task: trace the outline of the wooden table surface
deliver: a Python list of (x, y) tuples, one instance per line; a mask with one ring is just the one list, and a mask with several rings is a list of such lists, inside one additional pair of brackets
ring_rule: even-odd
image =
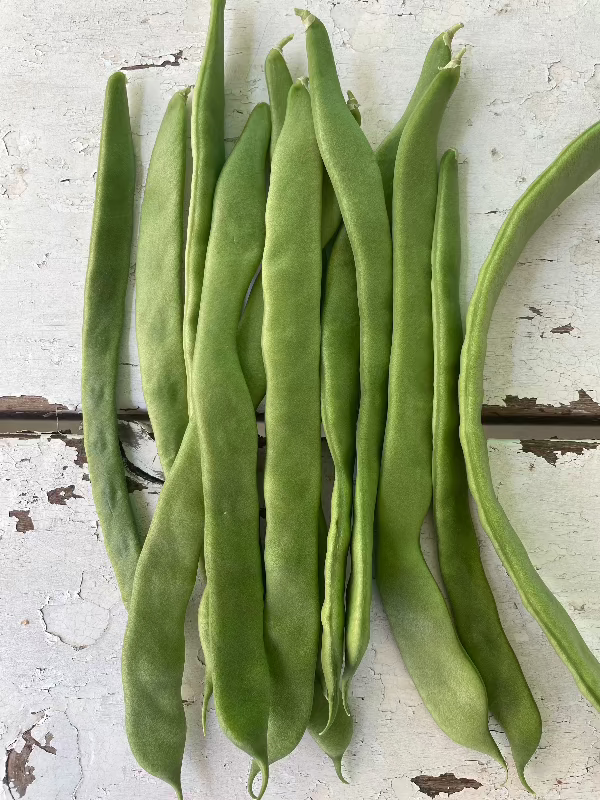
[[(112, 71), (126, 68), (138, 169), (138, 209), (154, 137), (170, 95), (194, 81), (202, 55), (208, 19), (208, 0), (77, 3), (73, 0), (5, 0), (2, 10), (3, 57), (0, 62), (0, 618), (0, 732), (5, 753), (3, 797), (33, 800), (169, 800), (173, 792), (136, 766), (124, 734), (120, 652), (126, 617), (104, 549), (92, 498), (80, 428), (81, 328), (85, 277), (105, 81)], [(600, 116), (600, 6), (590, 0), (319, 0), (310, 6), (331, 32), (342, 84), (358, 97), (368, 138), (375, 147), (401, 115), (432, 37), (459, 21), (466, 23), (454, 43), (467, 46), (461, 81), (445, 118), (439, 146), (459, 149), (464, 258), (461, 297), (465, 312), (479, 269), (506, 214), (525, 188), (570, 140)], [(548, 427), (511, 428), (515, 438), (489, 441), (492, 474), (499, 496), (541, 575), (569, 611), (594, 652), (600, 656), (600, 535), (600, 435), (576, 424), (600, 422), (600, 176), (571, 196), (528, 245), (500, 298), (491, 329), (486, 367), (485, 421), (564, 423), (560, 440), (551, 440)], [(273, 768), (268, 797), (290, 800), (400, 800), (456, 795), (462, 800), (525, 800), (510, 763), (509, 782), (496, 764), (452, 743), (435, 727), (406, 673), (375, 593), (370, 647), (354, 685), (355, 735), (344, 762), (350, 786), (339, 785), (332, 768), (308, 736), (293, 755)], [(527, 774), (540, 800), (592, 800), (600, 795), (600, 717), (579, 694), (567, 671), (523, 606), (482, 531), (481, 551), (502, 618), (542, 712), (545, 735)], [(262, 65), (269, 48), (290, 32), (297, 34), (285, 53), (296, 76), (306, 72), (302, 27), (290, 6), (277, 0), (229, 0), (226, 11), (226, 135), (231, 148), (253, 104), (267, 98)], [(190, 732), (184, 767), (184, 790), (188, 800), (236, 800), (244, 798), (248, 761), (223, 737), (211, 707), (206, 740), (199, 727), (204, 668), (195, 621), (200, 585), (188, 612), (188, 647), (184, 690)], [(119, 401), (131, 494), (142, 523), (148, 525), (163, 479), (146, 425), (133, 326), (129, 323), (122, 350)], [(434, 570), (432, 530), (427, 520), (422, 541)], [(492, 723), (503, 754), (509, 756), (506, 738)], [(135, 252), (127, 306), (133, 311)], [(331, 488), (331, 465), (325, 452), (325, 486)]]

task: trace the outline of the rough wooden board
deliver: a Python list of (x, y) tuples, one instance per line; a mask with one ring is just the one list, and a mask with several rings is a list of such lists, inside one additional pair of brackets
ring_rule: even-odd
[[(129, 92), (138, 165), (138, 202), (160, 117), (173, 90), (193, 83), (202, 53), (210, 4), (190, 0), (95, 3), (88, 7), (69, 0), (39, 4), (31, 0), (5, 0), (3, 7), (3, 47), (11, 55), (0, 62), (0, 292), (0, 396), (37, 396), (75, 411), (80, 405), (80, 335), (84, 284), (105, 80), (112, 70), (128, 66)], [(597, 52), (598, 6), (585, 0), (461, 0), (426, 3), (421, 0), (319, 0), (311, 5), (332, 33), (342, 83), (359, 97), (366, 133), (375, 146), (400, 116), (432, 37), (461, 19), (467, 25), (455, 42), (468, 45), (461, 82), (444, 124), (439, 147), (457, 146), (460, 154), (465, 246), (463, 306), (471, 294), (479, 268), (508, 209), (524, 189), (570, 139), (595, 120), (600, 109), (600, 70)], [(597, 280), (599, 183), (596, 179), (569, 201), (529, 246), (501, 298), (492, 326), (486, 382), (486, 403), (502, 407), (506, 398), (534, 398), (542, 406), (573, 403), (586, 391), (594, 404), (600, 401)], [(227, 139), (235, 140), (253, 103), (266, 98), (262, 64), (270, 46), (292, 31), (297, 37), (285, 50), (296, 76), (306, 71), (302, 27), (289, 4), (265, 0), (229, 0), (227, 7)], [(144, 408), (131, 326), (123, 341), (120, 408)]]
[[(172, 792), (136, 766), (124, 734), (119, 652), (127, 619), (104, 550), (77, 437), (0, 437), (0, 574), (2, 647), (0, 651), (0, 731), (11, 775), (20, 775), (26, 800), (134, 800), (171, 800)], [(446, 785), (456, 790), (459, 800), (525, 800), (512, 770), (507, 787), (500, 767), (452, 743), (439, 731), (427, 713), (403, 667), (376, 593), (373, 604), (371, 644), (354, 685), (352, 707), (358, 725), (343, 766), (351, 786), (341, 787), (331, 765), (308, 736), (289, 759), (273, 767), (269, 795), (276, 800), (418, 800)], [(600, 655), (600, 543), (596, 523), (600, 510), (600, 443), (495, 441), (490, 443), (492, 471), (499, 494), (541, 573), (575, 619), (591, 648)], [(600, 793), (600, 717), (579, 695), (570, 676), (523, 607), (486, 538), (481, 538), (481, 550), (504, 624), (542, 709), (545, 737), (528, 773), (540, 800), (591, 800)], [(240, 800), (244, 797), (248, 761), (222, 735), (211, 707), (206, 741), (201, 735), (200, 716), (204, 666), (196, 632), (197, 590), (187, 616), (188, 651), (183, 693), (187, 706), (189, 737), (184, 766), (184, 787), (188, 800)], [(128, 455), (142, 474), (156, 469), (150, 441), (139, 426), (132, 426)], [(156, 504), (158, 487), (153, 483), (131, 494), (146, 525)], [(18, 533), (14, 511), (27, 512), (34, 529)], [(430, 561), (434, 548), (429, 520), (424, 529), (423, 546)], [(331, 464), (324, 459), (324, 482), (331, 488)], [(502, 751), (508, 756), (506, 738), (493, 725)], [(20, 797), (15, 787), (2, 786), (6, 799)]]

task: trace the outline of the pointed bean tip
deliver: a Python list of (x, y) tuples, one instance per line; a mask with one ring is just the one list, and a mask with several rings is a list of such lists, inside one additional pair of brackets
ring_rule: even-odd
[(294, 36), (293, 32), (292, 34), (289, 35), (285, 37), (276, 45), (274, 49), (278, 51), (282, 54), (283, 53), (283, 49), (289, 42), (293, 40)]
[(315, 20), (315, 16), (307, 9), (303, 9), (295, 8), (294, 11), (297, 16), (301, 19), (304, 25), (305, 29), (308, 29)]
[(536, 792), (531, 788), (526, 779), (524, 773), (525, 765), (521, 766), (517, 764), (517, 771), (520, 781), (522, 785), (532, 796), (536, 797)]
[(468, 48), (464, 47), (444, 66), (439, 69), (444, 70), (448, 70), (458, 68), (460, 68), (462, 59)]
[(247, 785), (247, 789), (248, 793), (253, 800), (256, 800), (256, 796), (253, 791), (253, 786), (254, 780), (261, 769), (256, 760), (253, 759), (250, 769)]
[(450, 48), (453, 39), (458, 30), (462, 29), (465, 25), (461, 22), (456, 24), (446, 31), (443, 35), (443, 40), (447, 47)]
[(359, 108), (359, 104), (355, 96), (351, 90), (348, 90), (347, 93), (348, 101), (348, 105), (352, 108), (358, 109)]
[(349, 785), (349, 782), (345, 778), (342, 771), (342, 758), (340, 757), (332, 758), (332, 759), (336, 773), (340, 781), (345, 785)]

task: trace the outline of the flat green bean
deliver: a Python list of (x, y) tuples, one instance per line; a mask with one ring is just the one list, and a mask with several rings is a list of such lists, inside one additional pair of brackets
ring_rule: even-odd
[(186, 101), (189, 93), (189, 89), (175, 93), (170, 101), (159, 130), (148, 170), (141, 215), (136, 267), (136, 331), (143, 391), (163, 471), (168, 474), (174, 462), (188, 423), (185, 362), (183, 351), (183, 313), (182, 262), (184, 246), (184, 201), (187, 136), (186, 125)]
[(265, 643), (270, 675), (270, 708), (268, 730), (268, 758), (271, 764), (292, 752), (304, 734), (311, 714), (319, 629), (317, 545), (321, 490), (320, 389), (320, 303), (322, 262), (320, 229), (322, 181), (322, 163), (313, 126), (310, 94), (302, 81), (296, 81), (290, 90), (285, 121), (272, 162), (266, 214), (266, 238), (262, 269), (264, 304), (262, 347), (267, 379), (265, 418), (268, 447), (264, 479), (267, 531), (264, 555), (266, 580), (265, 595)]
[(116, 72), (109, 78), (106, 90), (96, 185), (96, 192), (85, 293), (83, 330), (82, 401), (85, 448), (88, 460), (94, 501), (102, 529), (105, 546), (115, 573), (124, 604), (129, 605), (134, 573), (142, 543), (131, 508), (119, 444), (116, 398), (116, 390), (120, 345), (125, 313), (125, 303), (129, 272), (133, 229), (133, 208), (135, 185), (135, 162), (124, 73)]
[[(357, 408), (354, 404), (359, 388), (359, 316), (354, 259), (350, 240), (343, 226), (336, 238), (330, 257), (325, 288), (322, 327), (322, 413), (324, 426), (335, 469), (329, 552), (326, 569), (327, 577), (326, 603), (322, 610), (324, 647), (322, 652), (323, 666), (329, 695), (334, 697), (335, 706), (344, 648), (344, 594), (347, 556), (350, 539)], [(402, 132), (412, 110), (438, 72), (451, 58), (450, 47), (453, 35), (462, 26), (458, 25), (435, 38), (427, 53), (420, 76), (406, 110), (397, 124), (374, 153), (380, 171), (390, 219), (394, 162)], [(366, 566), (351, 573), (348, 603), (348, 649), (342, 684), (344, 705), (348, 712), (348, 693), (351, 679), (368, 645), (370, 622), (370, 593), (352, 590), (351, 585), (362, 580), (372, 583), (372, 576)], [(362, 540), (356, 539), (353, 544), (353, 564), (361, 564), (363, 560)]]
[(521, 782), (529, 790), (523, 770), (539, 744), (542, 728), (540, 714), (516, 656), (504, 632), (493, 596), (482, 565), (478, 541), (470, 514), (468, 485), (459, 436), (458, 382), (463, 335), (459, 299), (460, 260), (461, 253), (457, 156), (455, 150), (448, 150), (441, 160), (438, 185), (438, 195), (432, 253), (432, 292), (434, 363), (433, 446), (433, 501), (440, 567), (459, 637), (469, 656), (479, 671), (486, 687), (490, 709), (507, 733)]
[(185, 294), (183, 340), (187, 379), (188, 402), (192, 411), (190, 400), (192, 376), (192, 366), (208, 242), (210, 233), (214, 194), (217, 181), (225, 160), (224, 133), (224, 21), (225, 0), (211, 0), (211, 12), (208, 32), (201, 66), (193, 94), (191, 128), (191, 142), (193, 165), (185, 259)]
[(556, 159), (532, 184), (513, 207), (503, 224), (480, 271), (476, 288), (469, 306), (464, 346), (462, 352), (459, 396), (460, 400), (460, 433), (470, 488), (477, 505), (481, 522), (521, 597), (525, 607), (538, 622), (554, 648), (571, 672), (579, 689), (595, 708), (600, 710), (600, 665), (586, 644), (565, 609), (548, 588), (532, 563), (523, 544), (512, 526), (495, 493), (490, 470), (486, 438), (481, 422), (481, 410), (483, 399), (483, 377), (489, 327), (495, 305), (505, 282), (529, 239), (564, 200), (600, 168), (600, 123), (596, 123), (567, 146)]
[(210, 658), (217, 716), (224, 732), (239, 747), (260, 763), (262, 775), (261, 797), (268, 781), (267, 732), (269, 712), (269, 674), (263, 638), (263, 587), (259, 533), (258, 489), (256, 480), (257, 434), (253, 403), (242, 372), (237, 349), (236, 333), (247, 288), (259, 265), (264, 245), (266, 190), (266, 160), (270, 136), (270, 113), (268, 105), (259, 104), (250, 116), (244, 132), (226, 164), (217, 185), (198, 326), (198, 341), (194, 360), (193, 403), (198, 422), (204, 490), (205, 518), (204, 550), (209, 594)]
[(430, 713), (443, 731), (455, 741), (504, 762), (488, 729), (487, 695), (483, 681), (459, 641), (446, 603), (426, 564), (420, 546), (421, 527), (431, 502), (432, 480), (433, 347), (431, 305), (431, 252), (437, 195), (437, 137), (443, 114), (459, 78), (461, 53), (434, 78), (408, 120), (398, 148), (394, 177), (393, 208), (394, 272), (394, 325), (389, 374), (389, 399), (377, 507), (376, 577), (386, 614), (405, 665)]
[[(181, 696), (181, 686), (185, 657), (184, 623), (186, 610), (195, 582), (203, 547), (204, 503), (198, 425), (194, 416), (188, 425), (180, 450), (162, 491), (137, 568), (123, 650), (123, 680), (125, 699), (127, 733), (133, 754), (144, 769), (172, 785), (181, 797), (180, 775), (186, 734), (186, 722)], [(240, 161), (245, 161), (248, 151), (268, 147), (268, 110), (266, 120), (254, 117), (254, 128), (245, 129), (251, 136), (243, 134), (220, 180), (215, 197), (215, 230), (221, 244), (228, 234), (231, 188), (239, 188), (240, 203), (243, 197)], [(245, 259), (255, 259), (254, 271), (263, 248), (264, 230), (258, 225), (255, 230), (247, 231)], [(265, 200), (257, 197), (254, 215), (264, 218)], [(209, 663), (209, 680), (212, 673), (212, 647), (205, 657)], [(253, 273), (250, 266), (242, 300)], [(257, 126), (262, 137), (259, 143), (255, 143)], [(257, 404), (264, 393), (264, 383), (259, 399), (252, 401)], [(261, 182), (257, 172), (253, 182)]]
[[(357, 460), (353, 534), (363, 559), (355, 564), (356, 572), (362, 571), (362, 580), (356, 580), (352, 603), (370, 607), (373, 526), (387, 403), (387, 382), (392, 329), (392, 246), (381, 175), (371, 147), (344, 100), (327, 31), (319, 20), (307, 11), (297, 11), (306, 28), (306, 42), (315, 128), (321, 155), (335, 191), (352, 248), (356, 267), (358, 304), (360, 316), (360, 402), (356, 440)], [(328, 694), (331, 718), (338, 692)]]

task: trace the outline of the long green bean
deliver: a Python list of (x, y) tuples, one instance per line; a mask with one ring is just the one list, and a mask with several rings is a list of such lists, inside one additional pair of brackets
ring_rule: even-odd
[[(341, 663), (343, 642), (344, 583), (350, 527), (356, 420), (342, 413), (347, 400), (345, 386), (352, 387), (359, 379), (359, 364), (357, 351), (347, 360), (340, 355), (346, 346), (351, 350), (356, 346), (341, 328), (339, 336), (323, 342), (323, 357), (324, 362), (322, 393), (323, 420), (335, 467), (337, 488), (332, 499), (332, 554), (339, 551), (339, 559), (330, 559), (328, 563), (328, 578), (338, 590), (326, 593), (328, 607), (323, 609), (324, 637), (332, 636), (331, 651), (334, 655), (329, 666), (324, 668), (329, 680), (330, 691), (335, 691)], [(363, 540), (358, 536), (352, 540), (352, 570), (348, 587), (346, 618), (346, 655), (342, 684), (342, 697), (347, 713), (350, 682), (368, 646), (370, 627), (370, 606), (372, 575), (370, 553), (365, 554), (369, 560), (366, 564)], [(388, 215), (391, 226), (393, 180), (396, 155), (403, 130), (412, 112), (441, 68), (451, 60), (451, 41), (462, 25), (457, 24), (434, 39), (426, 55), (420, 76), (402, 117), (374, 153), (381, 174)], [(351, 243), (343, 227), (335, 243), (329, 266), (333, 275), (347, 273), (349, 282), (354, 263)], [(347, 291), (355, 296), (353, 307), (346, 305), (346, 325), (349, 331), (360, 323), (356, 289), (347, 283)], [(338, 507), (338, 495), (346, 485), (344, 502)], [(338, 452), (348, 453), (348, 460), (335, 459)], [(368, 583), (368, 587), (360, 588), (362, 583)], [(324, 317), (323, 328), (328, 324)]]
[(481, 408), (483, 400), (483, 376), (489, 326), (494, 308), (502, 288), (524, 247), (533, 234), (564, 200), (600, 168), (600, 123), (596, 123), (567, 146), (557, 158), (532, 184), (513, 207), (503, 224), (482, 267), (469, 308), (465, 338), (461, 359), (460, 390), (460, 432), (470, 489), (477, 504), (481, 523), (520, 594), (526, 608), (538, 622), (554, 648), (571, 672), (581, 692), (600, 711), (600, 665), (586, 644), (565, 609), (548, 588), (532, 563), (523, 544), (511, 524), (495, 493), (490, 470), (486, 438), (481, 421)]
[(194, 363), (193, 402), (198, 421), (204, 489), (205, 517), (204, 550), (209, 591), (210, 657), (217, 715), (224, 732), (236, 745), (260, 762), (262, 776), (261, 797), (268, 782), (267, 733), (269, 710), (269, 675), (263, 638), (263, 588), (259, 534), (258, 490), (256, 481), (257, 433), (253, 403), (242, 372), (237, 350), (236, 333), (247, 288), (260, 262), (264, 244), (266, 189), (266, 159), (270, 136), (270, 113), (268, 105), (259, 104), (250, 115), (246, 128), (228, 160), (217, 185), (198, 326), (198, 341)]
[(188, 404), (191, 396), (192, 368), (206, 256), (211, 224), (214, 193), (218, 178), (225, 160), (224, 133), (224, 18), (225, 0), (211, 0), (211, 12), (209, 26), (202, 63), (194, 90), (192, 104), (191, 141), (193, 164), (185, 259), (185, 294), (183, 339), (187, 378)]
[(263, 265), (264, 314), (262, 344), (267, 380), (265, 419), (268, 448), (264, 479), (267, 531), (265, 546), (265, 643), (270, 675), (270, 706), (268, 736), (269, 763), (289, 755), (303, 736), (310, 718), (319, 633), (317, 537), (321, 490), (320, 391), (319, 367), (320, 351), (321, 238), (320, 233), (322, 178), (322, 163), (313, 126), (310, 94), (302, 81), (296, 81), (290, 89), (285, 120), (271, 166), (271, 179), (266, 214), (266, 237)]
[[(347, 105), (340, 87), (330, 42), (324, 25), (310, 12), (297, 10), (305, 25), (313, 114), (319, 149), (336, 194), (355, 259), (360, 320), (360, 403), (356, 441), (357, 459), (353, 533), (362, 557), (353, 567), (363, 576), (354, 586), (364, 591), (360, 597), (356, 591), (353, 602), (368, 608), (370, 604), (373, 524), (387, 403), (387, 381), (392, 328), (392, 247), (381, 174), (370, 145)], [(338, 692), (328, 694), (331, 718)]]
[(461, 53), (437, 74), (408, 120), (399, 145), (394, 175), (393, 212), (394, 264), (394, 325), (389, 376), (389, 400), (377, 506), (376, 576), (383, 604), (404, 662), (425, 704), (440, 727), (456, 742), (489, 755), (504, 763), (488, 728), (488, 708), (485, 687), (480, 676), (461, 645), (443, 597), (424, 560), (420, 545), (420, 530), (431, 501), (433, 373), (433, 351), (431, 305), (431, 253), (437, 194), (437, 137), (443, 114), (459, 78)]
[(113, 567), (125, 607), (129, 604), (134, 574), (142, 543), (131, 508), (119, 444), (116, 398), (116, 388), (120, 345), (124, 319), (133, 229), (133, 208), (135, 185), (135, 164), (126, 89), (126, 77), (118, 71), (107, 82), (96, 186), (96, 193), (85, 294), (83, 332), (82, 401), (85, 448), (89, 465), (93, 496), (103, 533), (104, 542)]
[(459, 285), (461, 252), (457, 160), (455, 150), (444, 153), (440, 166), (437, 203), (432, 255), (432, 293), (434, 361), (433, 450), (433, 499), (440, 567), (460, 640), (480, 673), (486, 687), (490, 709), (507, 734), (521, 781), (528, 790), (523, 770), (539, 744), (542, 728), (540, 714), (518, 661), (502, 627), (494, 599), (481, 562), (478, 542), (471, 518), (467, 478), (459, 437), (458, 382), (463, 335), (459, 301)]

